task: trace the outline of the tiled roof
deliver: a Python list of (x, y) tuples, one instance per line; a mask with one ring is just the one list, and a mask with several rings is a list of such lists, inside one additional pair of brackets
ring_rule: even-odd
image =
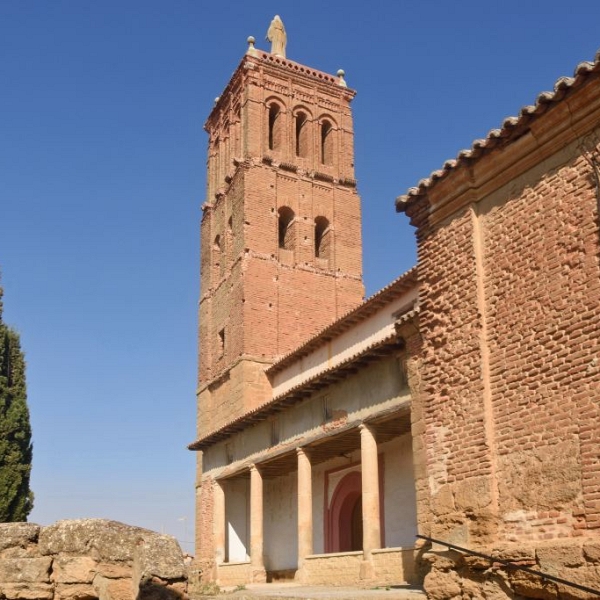
[(396, 297), (398, 293), (407, 291), (417, 285), (417, 268), (413, 267), (359, 305), (320, 331), (301, 345), (282, 357), (266, 369), (267, 374), (271, 375), (280, 371), (299, 358), (307, 355), (316, 349), (352, 327), (357, 323), (366, 319), (382, 306)]
[(582, 85), (591, 74), (600, 72), (600, 51), (598, 51), (593, 62), (581, 62), (576, 68), (573, 77), (562, 77), (557, 80), (552, 91), (540, 93), (534, 104), (523, 107), (517, 116), (509, 117), (503, 121), (501, 128), (491, 130), (485, 138), (475, 140), (470, 149), (460, 151), (455, 159), (447, 160), (441, 168), (431, 173), (429, 177), (421, 180), (418, 185), (409, 189), (406, 194), (399, 196), (396, 200), (396, 208), (398, 212), (404, 212), (406, 205), (425, 193), (439, 181), (459, 167), (475, 160), (496, 147), (503, 144), (518, 136), (528, 124), (564, 98), (569, 91)]
[[(258, 407), (231, 421), (219, 429), (192, 443), (187, 447), (191, 450), (201, 450), (236, 433), (241, 431), (255, 423), (265, 420), (267, 417), (301, 401), (315, 392), (343, 378), (349, 373), (365, 365), (398, 346), (399, 341), (395, 332), (377, 341), (334, 366), (324, 369), (312, 377), (275, 397)], [(420, 309), (415, 306), (399, 317), (399, 322), (404, 323), (416, 317)]]

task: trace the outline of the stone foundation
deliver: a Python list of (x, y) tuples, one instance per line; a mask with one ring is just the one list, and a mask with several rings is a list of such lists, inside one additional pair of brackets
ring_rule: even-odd
[[(545, 580), (538, 576), (502, 565), (489, 560), (450, 551), (446, 552), (428, 552), (423, 557), (423, 561), (431, 567), (424, 581), (424, 588), (429, 600), (451, 600), (473, 598), (484, 600), (493, 600), (534, 598), (545, 600), (582, 600), (592, 598), (590, 594), (563, 584)], [(517, 545), (479, 551), (498, 558), (585, 586), (600, 591), (600, 540), (579, 543), (555, 544), (532, 546)]]
[(246, 563), (235, 563), (223, 564), (218, 567), (218, 584), (221, 586), (242, 586), (252, 581), (252, 566), (249, 561)]

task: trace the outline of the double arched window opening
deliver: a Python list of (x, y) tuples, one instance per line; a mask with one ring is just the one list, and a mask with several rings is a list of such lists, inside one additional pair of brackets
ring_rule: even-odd
[[(301, 158), (310, 158), (313, 153), (317, 152), (317, 159), (320, 164), (330, 166), (334, 165), (334, 160), (336, 129), (333, 121), (329, 117), (314, 121), (307, 109), (295, 109), (293, 113), (293, 123), (286, 119), (286, 112), (276, 100), (268, 103), (267, 126), (268, 131), (267, 138), (268, 151), (281, 152), (284, 148), (287, 140), (291, 135), (293, 139), (292, 155)], [(315, 137), (318, 137), (318, 144), (316, 143)], [(291, 131), (286, 132), (291, 125)]]

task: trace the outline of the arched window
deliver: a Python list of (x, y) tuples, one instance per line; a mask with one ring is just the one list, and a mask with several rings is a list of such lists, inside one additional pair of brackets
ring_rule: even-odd
[(327, 165), (333, 165), (333, 143), (334, 137), (332, 124), (326, 120), (321, 123), (321, 137), (320, 141), (321, 159), (321, 163)]
[(269, 106), (268, 119), (268, 144), (269, 150), (280, 150), (283, 142), (283, 125), (282, 112), (279, 106), (273, 103)]
[(304, 158), (309, 157), (310, 143), (310, 132), (308, 116), (302, 112), (298, 112), (295, 118), (295, 150), (296, 156)]
[(314, 245), (315, 257), (329, 260), (331, 252), (331, 231), (329, 221), (324, 217), (320, 216), (315, 218), (315, 236)]
[(293, 250), (294, 248), (294, 235), (293, 226), (295, 214), (291, 208), (287, 207), (281, 207), (278, 212), (279, 217), (278, 220), (278, 244), (280, 249)]

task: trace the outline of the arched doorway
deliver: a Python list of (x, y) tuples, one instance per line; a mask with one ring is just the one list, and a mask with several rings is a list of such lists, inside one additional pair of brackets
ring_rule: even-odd
[(362, 550), (363, 541), (362, 503), (361, 474), (357, 470), (344, 476), (339, 482), (333, 494), (328, 514), (328, 536), (326, 552), (346, 552)]

